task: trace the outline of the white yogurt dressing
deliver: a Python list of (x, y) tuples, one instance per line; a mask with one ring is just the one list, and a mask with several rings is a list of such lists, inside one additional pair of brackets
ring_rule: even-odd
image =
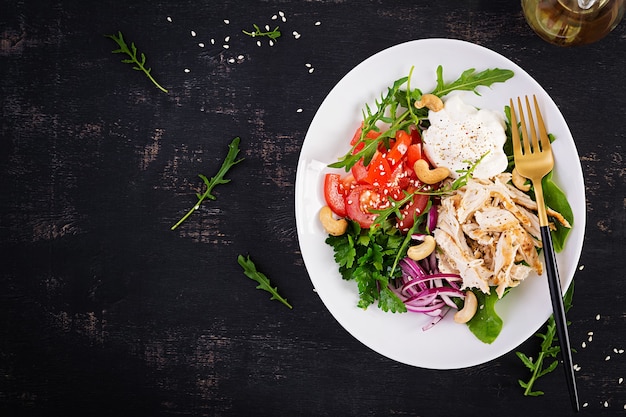
[(443, 109), (437, 112), (429, 111), (430, 127), (423, 132), (423, 142), (424, 152), (433, 165), (447, 167), (451, 172), (451, 178), (458, 178), (459, 174), (455, 171), (467, 169), (483, 156), (487, 154), (472, 173), (475, 178), (490, 178), (504, 171), (508, 165), (507, 157), (503, 150), (503, 146), (506, 141), (505, 126), (503, 118), (496, 112), (483, 109), (479, 110), (472, 106), (464, 103), (459, 95), (453, 95), (446, 100)]

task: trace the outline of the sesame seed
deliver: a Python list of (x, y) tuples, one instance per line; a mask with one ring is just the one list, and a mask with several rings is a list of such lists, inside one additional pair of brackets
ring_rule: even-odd
[(235, 63), (235, 59), (233, 58), (231, 58), (227, 61), (230, 63)]
[(229, 45), (225, 44), (223, 46), (224, 49), (229, 49)]
[(230, 21), (227, 19), (222, 20), (224, 21), (224, 23), (228, 25), (229, 23), (230, 25)]
[(586, 402), (582, 404), (583, 409), (584, 408), (588, 407), (588, 403)]
[(213, 46), (215, 44), (215, 40), (212, 38), (211, 40), (210, 38), (210, 42)]
[(258, 39), (256, 43), (258, 44), (256, 45), (260, 47), (261, 45), (261, 41), (259, 40)]
[(586, 343), (584, 340), (581, 345), (583, 347), (581, 348), (586, 348)]
[(303, 109), (301, 108), (299, 108), (295, 111), (298, 113), (302, 113), (303, 111)]
[(603, 404), (606, 409), (607, 407), (608, 409), (609, 405), (608, 401), (604, 401), (604, 402)]
[(600, 320), (600, 314), (597, 314), (595, 318), (596, 320)]
[(166, 19), (167, 21), (171, 23), (172, 21), (172, 19), (169, 15)]
[(579, 268), (580, 272), (581, 271), (583, 270), (585, 266), (584, 265), (580, 265)]
[(609, 361), (611, 359), (610, 355), (608, 355), (605, 357), (605, 361)]
[(199, 205), (200, 204), (195, 205), (193, 208), (194, 210), (198, 210), (200, 206)]
[(269, 40), (268, 44), (270, 45), (268, 46), (274, 46), (274, 44), (273, 40)]
[(230, 36), (226, 36), (224, 39), (225, 42), (229, 42), (230, 40)]
[(192, 37), (195, 37), (196, 36), (196, 32), (193, 30), (191, 30), (190, 33)]
[(298, 31), (293, 31), (292, 33), (295, 39), (299, 39), (301, 37), (300, 33), (296, 32)]
[(267, 31), (270, 31), (270, 26), (268, 25), (266, 25), (265, 28)]
[(313, 66), (309, 63), (307, 63), (304, 65), (308, 68), (311, 68)]
[(618, 384), (622, 384), (624, 379), (621, 377), (618, 379)]
[(242, 60), (244, 59), (244, 55), (239, 55), (238, 54), (237, 59)]
[(580, 371), (581, 369), (581, 368), (578, 364), (574, 364), (576, 365), (573, 365), (573, 369), (576, 371)]
[(314, 72), (314, 68), (310, 68), (308, 71), (309, 73), (313, 73)]
[[(186, 68), (184, 70), (185, 73), (189, 73), (190, 71), (190, 69)], [(197, 209), (196, 207), (195, 209)]]
[(272, 20), (276, 20), (278, 18), (277, 15), (273, 15), (271, 18)]
[(202, 43), (198, 43), (198, 46), (201, 47), (205, 47), (205, 44), (201, 42)]
[(283, 11), (279, 11), (278, 14), (282, 17), (286, 16), (285, 15)]
[(315, 21), (315, 26), (320, 26), (321, 24), (320, 20), (319, 22), (318, 20), (316, 23)]

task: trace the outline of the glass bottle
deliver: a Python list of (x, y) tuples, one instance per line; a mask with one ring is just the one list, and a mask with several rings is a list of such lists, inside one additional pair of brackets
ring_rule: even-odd
[(561, 46), (571, 46), (592, 43), (602, 38), (612, 31), (622, 18), (624, 13), (624, 0), (521, 0), (522, 8), (526, 19), (531, 28), (542, 38), (551, 43)]

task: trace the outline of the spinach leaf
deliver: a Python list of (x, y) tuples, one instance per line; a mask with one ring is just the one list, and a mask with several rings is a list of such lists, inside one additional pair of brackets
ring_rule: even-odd
[[(552, 179), (553, 173), (552, 171), (542, 179), (542, 184), (545, 202), (547, 206), (558, 212), (573, 226), (574, 219), (572, 210), (565, 194)], [(564, 247), (566, 239), (572, 228), (567, 228), (555, 221), (556, 230), (553, 230), (551, 234), (554, 248), (556, 252), (562, 251)]]
[(494, 286), (488, 295), (477, 289), (473, 291), (477, 298), (478, 302), (478, 308), (475, 315), (467, 324), (471, 332), (480, 340), (485, 343), (490, 344), (495, 341), (501, 331), (503, 324), (502, 320), (497, 313), (495, 309), (496, 302), (499, 300)]

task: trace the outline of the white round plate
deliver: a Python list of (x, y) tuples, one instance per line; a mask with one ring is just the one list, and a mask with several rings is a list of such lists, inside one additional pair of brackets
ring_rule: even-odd
[(444, 81), (454, 81), (466, 69), (474, 68), (478, 71), (490, 68), (512, 69), (516, 75), (507, 81), (478, 89), (480, 96), (470, 92), (461, 92), (466, 103), (482, 108), (503, 112), (511, 97), (536, 94), (548, 129), (556, 138), (553, 147), (556, 162), (554, 180), (565, 191), (574, 214), (574, 225), (563, 251), (556, 255), (564, 291), (572, 281), (581, 252), (585, 226), (585, 202), (583, 178), (578, 155), (571, 133), (557, 106), (542, 87), (519, 66), (497, 53), (483, 47), (463, 41), (446, 39), (423, 39), (397, 45), (373, 55), (349, 72), (330, 92), (316, 113), (305, 138), (297, 168), (295, 200), (297, 230), (302, 255), (315, 290), (332, 315), (354, 337), (373, 350), (393, 360), (413, 366), (434, 369), (457, 369), (485, 363), (513, 350), (537, 331), (552, 313), (546, 276), (532, 275), (497, 303), (496, 308), (504, 323), (501, 335), (491, 344), (482, 343), (463, 325), (454, 323), (450, 314), (430, 330), (423, 331), (422, 327), (430, 321), (427, 316), (415, 313), (385, 313), (374, 305), (365, 310), (357, 308), (358, 294), (356, 282), (341, 279), (331, 248), (324, 242), (327, 236), (318, 220), (318, 213), (323, 204), (323, 175), (331, 170), (327, 166), (349, 151), (349, 141), (361, 121), (365, 104), (372, 106), (394, 81), (409, 74), (410, 68), (414, 66), (410, 87), (429, 92), (436, 87), (436, 67), (442, 64)]

